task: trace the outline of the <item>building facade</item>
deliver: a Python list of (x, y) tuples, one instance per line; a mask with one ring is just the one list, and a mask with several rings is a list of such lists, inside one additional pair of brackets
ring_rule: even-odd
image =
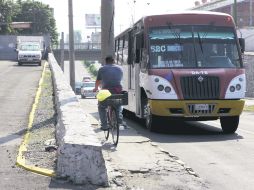
[(201, 0), (203, 1), (195, 1), (195, 7), (192, 8), (192, 10), (200, 10), (213, 11), (227, 13), (231, 15), (235, 18), (236, 17), (237, 19), (235, 20), (237, 25), (239, 28), (248, 26), (249, 27), (253, 27), (254, 25), (254, 12), (253, 14), (254, 8), (253, 9), (254, 4), (254, 0), (209, 0), (211, 1), (205, 0)]

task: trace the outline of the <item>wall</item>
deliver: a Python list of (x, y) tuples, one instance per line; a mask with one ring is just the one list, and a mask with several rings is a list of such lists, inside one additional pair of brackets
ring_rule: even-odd
[(89, 122), (88, 116), (81, 107), (80, 103), (71, 88), (67, 80), (55, 59), (53, 55), (50, 52), (48, 61), (53, 75), (54, 92), (55, 96), (55, 102), (57, 113), (57, 117), (56, 136), (58, 148), (57, 153), (57, 175), (61, 177), (68, 178), (76, 184), (85, 184), (89, 183), (97, 185), (101, 185), (108, 186), (108, 178), (105, 163), (102, 152), (102, 146)]
[[(16, 52), (17, 40), (18, 36), (12, 35), (0, 35), (0, 60), (6, 60), (17, 61), (17, 50)], [(38, 37), (43, 38), (44, 40), (45, 49), (50, 43), (50, 36), (48, 35), (44, 35), (46, 36), (35, 36)], [(36, 37), (34, 36), (25, 36), (27, 39), (31, 38)], [(24, 36), (23, 37), (24, 39)]]
[(9, 36), (1, 35), (0, 36), (0, 60), (13, 60), (13, 61), (17, 60), (17, 52), (15, 51), (16, 47), (16, 36), (8, 35)]
[(244, 56), (244, 66), (246, 70), (247, 86), (246, 98), (247, 97), (254, 97), (254, 52), (246, 52)]

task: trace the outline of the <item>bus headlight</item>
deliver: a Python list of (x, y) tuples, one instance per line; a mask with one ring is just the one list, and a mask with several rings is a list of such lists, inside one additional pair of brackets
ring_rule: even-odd
[(160, 91), (163, 91), (164, 90), (164, 86), (162, 85), (158, 85), (157, 89)]
[(234, 86), (230, 86), (230, 92), (234, 92), (235, 91), (235, 87)]
[(173, 80), (170, 81), (160, 76), (154, 75), (150, 75), (149, 77), (149, 81), (146, 82), (144, 86), (146, 92), (151, 92), (147, 94), (149, 98), (154, 99), (163, 99), (167, 100), (174, 99), (174, 100), (179, 98), (178, 97), (171, 83)]
[(168, 93), (170, 93), (171, 89), (169, 86), (166, 86), (165, 88), (165, 92)]
[(239, 84), (236, 85), (236, 89), (237, 91), (241, 90), (241, 85)]
[(246, 85), (246, 78), (245, 74), (240, 74), (242, 75), (239, 75), (232, 79), (229, 84), (225, 95), (225, 99), (240, 99), (245, 97)]

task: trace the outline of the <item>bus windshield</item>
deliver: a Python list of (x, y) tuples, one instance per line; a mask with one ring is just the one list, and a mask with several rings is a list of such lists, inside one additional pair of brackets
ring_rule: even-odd
[(40, 46), (36, 44), (24, 44), (26, 45), (21, 45), (20, 50), (25, 51), (40, 51)]
[(149, 46), (150, 50), (149, 57), (150, 67), (153, 68), (219, 68), (238, 68), (242, 66), (237, 44), (236, 35), (232, 27), (210, 26), (200, 26), (186, 25), (182, 26), (176, 25), (178, 26), (154, 27), (149, 29)]

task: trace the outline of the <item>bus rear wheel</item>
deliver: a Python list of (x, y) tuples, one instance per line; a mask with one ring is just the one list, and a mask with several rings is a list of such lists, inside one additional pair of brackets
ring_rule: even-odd
[(239, 116), (228, 116), (224, 117), (221, 117), (220, 120), (221, 125), (223, 132), (223, 133), (228, 134), (235, 133), (236, 129), (237, 130), (239, 122)]

